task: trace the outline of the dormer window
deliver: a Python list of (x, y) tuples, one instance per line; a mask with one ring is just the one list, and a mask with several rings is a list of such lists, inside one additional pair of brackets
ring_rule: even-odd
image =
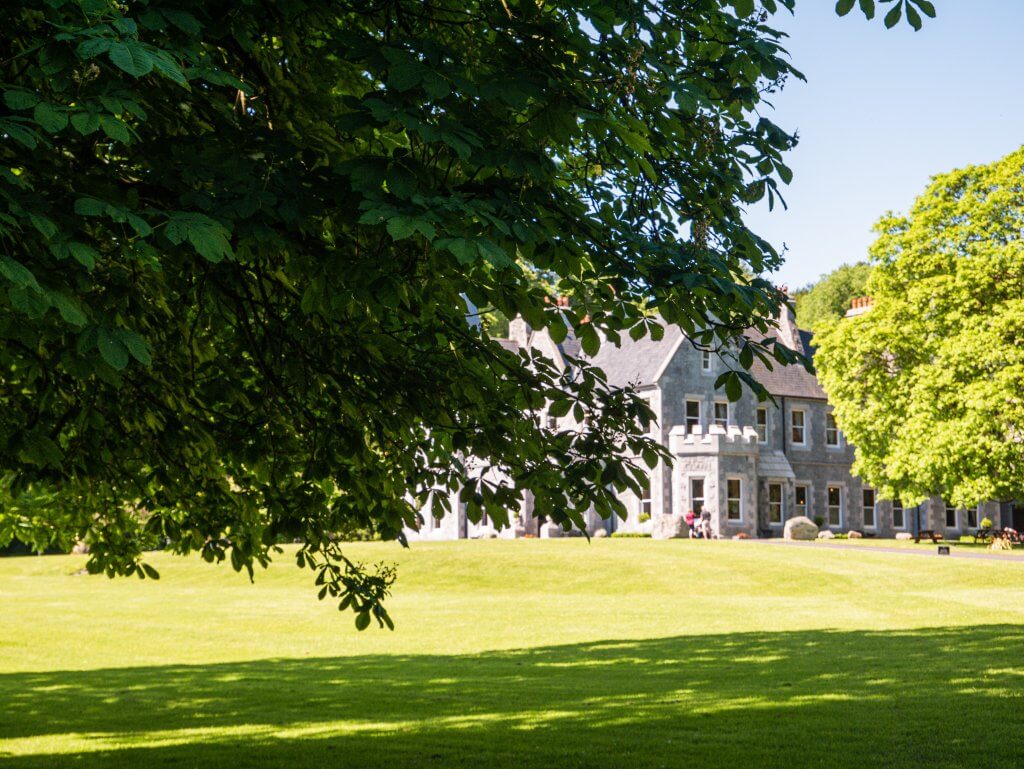
[(701, 367), (704, 372), (710, 372), (712, 367), (711, 354), (710, 350), (702, 350), (701, 353), (702, 356), (701, 361)]

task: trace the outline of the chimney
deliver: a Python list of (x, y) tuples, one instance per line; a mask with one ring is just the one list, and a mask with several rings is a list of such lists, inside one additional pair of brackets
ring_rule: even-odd
[(851, 306), (844, 315), (848, 318), (861, 315), (869, 311), (873, 305), (873, 298), (869, 296), (854, 297), (851, 302)]
[(532, 328), (521, 315), (518, 315), (510, 321), (508, 334), (509, 339), (517, 343), (521, 349), (529, 347), (530, 339), (532, 332)]
[(800, 338), (792, 303), (789, 298), (788, 286), (783, 285), (779, 288), (782, 298), (778, 320), (779, 336), (780, 340), (791, 349), (802, 352), (803, 348)]

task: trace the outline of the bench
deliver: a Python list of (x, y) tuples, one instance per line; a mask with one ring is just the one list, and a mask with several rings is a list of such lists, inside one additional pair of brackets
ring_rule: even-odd
[(938, 544), (938, 542), (944, 539), (943, 533), (936, 530), (928, 529), (926, 530), (919, 530), (914, 539), (915, 543), (920, 543), (922, 537), (928, 536), (934, 544)]

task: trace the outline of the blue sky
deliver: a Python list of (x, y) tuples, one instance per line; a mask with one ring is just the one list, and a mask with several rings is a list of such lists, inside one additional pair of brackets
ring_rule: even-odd
[(966, 165), (995, 161), (1024, 143), (1024, 0), (934, 0), (938, 15), (916, 33), (902, 21), (896, 29), (885, 30), (879, 18), (870, 23), (854, 13), (842, 19), (835, 16), (833, 0), (798, 0), (795, 16), (779, 15), (774, 24), (791, 34), (787, 43), (794, 65), (806, 75), (808, 83), (793, 81), (773, 101), (775, 109), (764, 113), (784, 128), (800, 132), (800, 144), (787, 158), (796, 178), (784, 192), (790, 210), (769, 212), (766, 205), (750, 210), (747, 218), (753, 229), (778, 247), (787, 246), (786, 263), (774, 278), (796, 289), (841, 264), (866, 259), (874, 222), (887, 210), (906, 211), (933, 175)]

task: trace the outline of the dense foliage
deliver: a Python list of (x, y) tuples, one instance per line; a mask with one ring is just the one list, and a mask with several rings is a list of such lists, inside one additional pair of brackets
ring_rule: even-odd
[(821, 276), (819, 280), (796, 293), (794, 297), (795, 308), (798, 324), (802, 328), (816, 331), (842, 318), (851, 305), (851, 300), (864, 295), (872, 267), (868, 264), (861, 262), (851, 265), (844, 264), (831, 272)]
[[(470, 516), (503, 520), (529, 489), (539, 512), (567, 524), (592, 505), (603, 516), (622, 510), (611, 490), (637, 486), (644, 472), (629, 456), (655, 463), (659, 451), (640, 434), (650, 412), (632, 393), (608, 390), (600, 372), (582, 362), (569, 373), (536, 356), (512, 354), (465, 321), (467, 300), (484, 312), (519, 315), (561, 339), (571, 329), (589, 354), (605, 339), (659, 332), (655, 312), (713, 348), (733, 350), (739, 366), (719, 382), (736, 398), (755, 355), (792, 363), (788, 350), (761, 348), (738, 337), (748, 326), (764, 330), (782, 298), (766, 281), (746, 278), (777, 266), (777, 252), (743, 225), (742, 206), (776, 194), (791, 136), (756, 111), (761, 99), (795, 74), (768, 19), (794, 0), (502, 2), (299, 0), (22, 0), (4, 4), (0, 122), (0, 467), (6, 474), (0, 545), (15, 535), (40, 547), (88, 539), (93, 571), (154, 575), (140, 560), (141, 550), (158, 544), (247, 568), (266, 562), (275, 541), (301, 538), (300, 563), (318, 569), (322, 592), (357, 610), (359, 625), (387, 618), (379, 604), (391, 577), (347, 562), (336, 541), (339, 530), (369, 527), (385, 538), (399, 538), (423, 504), (438, 514), (444, 490), (460, 488)], [(587, 431), (546, 431), (528, 417), (546, 404), (588, 420)], [(557, 275), (557, 292), (575, 297), (571, 309), (557, 308), (531, 274)]]
[(885, 495), (913, 505), (938, 492), (956, 505), (970, 506), (984, 500), (1020, 498), (1024, 491), (1024, 188), (1024, 148), (991, 165), (970, 167), (937, 176), (906, 216), (887, 216), (878, 223), (879, 237), (871, 251), (877, 264), (867, 287), (875, 302), (869, 313), (841, 322), (817, 337), (816, 363), (822, 383), (835, 407), (838, 422), (856, 448), (855, 471)]

